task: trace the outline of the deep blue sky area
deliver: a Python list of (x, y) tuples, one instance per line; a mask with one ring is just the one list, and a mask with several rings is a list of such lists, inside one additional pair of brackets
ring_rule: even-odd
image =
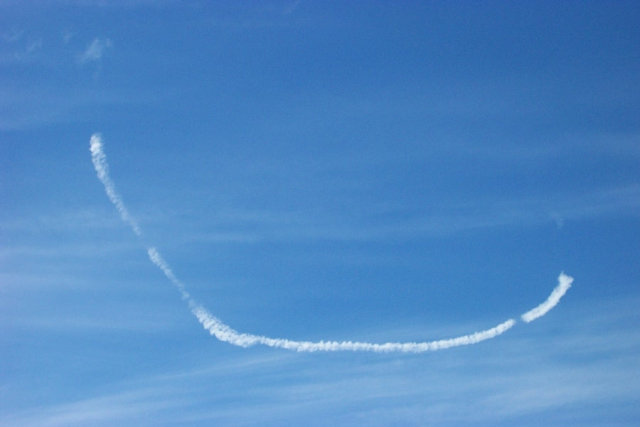
[[(561, 426), (638, 425), (640, 417), (640, 156), (640, 5), (633, 1), (564, 2), (218, 1), (0, 1), (0, 417), (1, 426), (364, 425), (482, 425)], [(262, 346), (240, 347), (217, 340), (201, 327), (171, 282), (147, 256), (148, 247), (155, 246), (192, 297), (232, 328), (250, 334), (309, 341), (421, 342), (456, 337), (488, 329), (512, 317), (518, 323), (502, 335), (479, 343), (427, 353), (295, 352)], [(88, 141), (99, 132), (117, 193), (143, 233), (138, 237), (120, 217), (95, 172)], [(550, 295), (562, 271), (576, 279), (557, 307), (530, 324), (518, 319)]]

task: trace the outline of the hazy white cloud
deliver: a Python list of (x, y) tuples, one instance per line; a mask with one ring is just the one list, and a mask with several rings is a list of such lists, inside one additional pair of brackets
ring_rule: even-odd
[(72, 39), (74, 37), (74, 33), (68, 30), (64, 30), (62, 34), (62, 38), (63, 42), (65, 45), (69, 43)]
[(93, 62), (99, 62), (107, 50), (112, 47), (112, 43), (110, 39), (106, 38), (95, 38), (87, 47), (83, 53), (79, 57), (79, 62), (82, 64)]
[(2, 40), (8, 43), (14, 43), (19, 41), (23, 38), (24, 34), (24, 31), (15, 29), (11, 30), (2, 34)]
[[(399, 239), (422, 239), (452, 235), (480, 229), (518, 228), (547, 225), (561, 231), (569, 223), (607, 217), (638, 217), (640, 210), (640, 185), (629, 184), (616, 187), (602, 188), (581, 194), (559, 193), (554, 196), (505, 199), (471, 199), (467, 201), (443, 201), (434, 206), (429, 206), (422, 211), (418, 208), (413, 211), (401, 206), (361, 207), (355, 206), (348, 212), (338, 212), (310, 210), (272, 211), (266, 210), (210, 209), (207, 216), (207, 226), (214, 225), (213, 230), (205, 232), (195, 223), (193, 231), (181, 235), (183, 239), (194, 241), (225, 242), (246, 242), (282, 240), (313, 240), (366, 241), (390, 238)], [(370, 221), (377, 216), (390, 211), (404, 214), (400, 218), (384, 223)]]
[(28, 55), (32, 54), (38, 50), (42, 48), (43, 44), (42, 39), (37, 39), (28, 43), (26, 47), (26, 54)]
[[(637, 329), (637, 301), (614, 301), (595, 306), (590, 301), (570, 308), (576, 313), (559, 329), (554, 325), (541, 325), (531, 335), (546, 336), (545, 346), (534, 345), (535, 336), (521, 335), (484, 347), (483, 351), (431, 354), (429, 358), (409, 356), (397, 364), (387, 357), (325, 358), (319, 364), (317, 358), (279, 352), (258, 352), (207, 354), (201, 352), (199, 361), (187, 357), (175, 371), (157, 370), (131, 378), (115, 379), (108, 389), (100, 386), (74, 401), (56, 400), (25, 412), (0, 414), (0, 425), (30, 426), (82, 424), (113, 425), (124, 420), (141, 419), (143, 426), (158, 419), (173, 425), (335, 425), (450, 425), (471, 424), (494, 425), (534, 425), (544, 421), (553, 426), (572, 419), (579, 425), (625, 424), (610, 421), (614, 410), (618, 419), (635, 419), (634, 403), (640, 391), (640, 383), (629, 380), (629, 373), (638, 369), (637, 345), (640, 341), (640, 333)], [(622, 400), (624, 404), (616, 408), (614, 400)], [(606, 412), (601, 405), (604, 400), (608, 401)], [(581, 317), (587, 311), (594, 316)], [(535, 420), (528, 423), (522, 417)], [(574, 362), (567, 367), (568, 358)]]
[(176, 400), (169, 401), (166, 396), (161, 399), (162, 391), (147, 388), (111, 394), (58, 405), (47, 408), (40, 408), (36, 416), (33, 412), (29, 413), (17, 414), (0, 421), (5, 421), (7, 425), (36, 426), (46, 426), (50, 427), (76, 425), (102, 425), (124, 422), (128, 423), (134, 420), (141, 422), (146, 415), (170, 408), (177, 404)]
[(0, 56), (0, 64), (4, 64), (8, 65), (13, 64), (19, 64), (27, 62), (33, 62), (41, 52), (43, 45), (43, 40), (39, 37), (32, 37), (27, 35), (22, 31), (15, 31), (3, 34), (1, 34), (0, 39), (7, 45)]

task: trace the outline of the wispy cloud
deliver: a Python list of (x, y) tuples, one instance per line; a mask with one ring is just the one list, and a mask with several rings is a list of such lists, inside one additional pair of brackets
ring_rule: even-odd
[(150, 414), (159, 412), (168, 408), (179, 405), (178, 401), (170, 397), (165, 390), (148, 388), (112, 394), (45, 408), (39, 408), (39, 416), (31, 413), (16, 415), (6, 418), (7, 425), (40, 426), (97, 425), (107, 425), (105, 423), (121, 422), (125, 421), (130, 422), (134, 419), (140, 421)]
[(107, 50), (111, 48), (113, 44), (109, 38), (95, 38), (80, 55), (78, 59), (81, 64), (92, 63), (100, 62), (100, 61)]
[[(5, 131), (32, 129), (55, 124), (67, 124), (74, 123), (85, 117), (85, 112), (92, 109), (128, 105), (142, 105), (167, 99), (165, 94), (153, 93), (141, 87), (136, 95), (113, 89), (105, 90), (104, 88), (92, 87), (83, 88), (79, 86), (73, 91), (66, 90), (63, 86), (38, 87), (38, 90), (34, 90), (33, 84), (9, 84), (7, 81), (4, 87), (0, 81), (0, 130)], [(43, 49), (33, 57), (42, 55), (48, 49)], [(5, 60), (0, 53), (0, 65)], [(16, 61), (12, 54), (11, 62)], [(71, 56), (70, 61), (75, 61)]]
[(42, 39), (37, 39), (28, 43), (26, 47), (26, 54), (28, 55), (32, 54), (38, 50), (42, 48), (43, 44)]
[(86, 231), (89, 229), (104, 228), (111, 229), (117, 226), (121, 228), (121, 222), (113, 218), (112, 211), (103, 209), (89, 208), (80, 210), (65, 209), (60, 211), (27, 213), (21, 212), (19, 217), (1, 218), (0, 229), (5, 232), (27, 232), (39, 233), (50, 231), (66, 231), (79, 229)]
[(65, 30), (64, 32), (63, 30), (62, 37), (63, 43), (66, 45), (73, 39), (74, 35), (74, 33), (69, 30)]
[(2, 40), (8, 43), (13, 43), (17, 42), (22, 39), (24, 35), (24, 31), (22, 30), (12, 29), (11, 31), (5, 32), (1, 35)]
[(44, 43), (42, 38), (25, 35), (23, 31), (15, 31), (3, 34), (0, 38), (6, 45), (6, 50), (0, 56), (0, 63), (8, 65), (13, 64), (21, 64), (35, 61), (43, 47)]
[[(570, 222), (591, 220), (609, 217), (638, 217), (640, 210), (640, 186), (635, 183), (623, 186), (598, 189), (580, 194), (559, 194), (542, 197), (504, 199), (481, 199), (457, 202), (445, 201), (435, 206), (428, 206), (429, 211), (425, 212), (419, 208), (410, 210), (400, 206), (396, 208), (388, 206), (360, 208), (355, 206), (349, 214), (323, 211), (321, 215), (312, 210), (281, 211), (226, 209), (208, 211), (206, 232), (199, 228), (200, 224), (190, 224), (196, 228), (181, 235), (183, 240), (220, 243), (268, 241), (313, 240), (357, 241), (372, 241), (389, 238), (409, 240), (444, 237), (476, 230), (531, 227), (548, 225), (560, 229)], [(387, 214), (391, 219), (382, 223), (374, 218)], [(184, 215), (190, 212), (180, 211), (174, 215)], [(399, 214), (391, 216), (389, 212)]]
[[(144, 424), (199, 425), (280, 425), (285, 424), (334, 425), (459, 425), (463, 424), (510, 425), (566, 424), (569, 419), (577, 425), (599, 425), (616, 424), (615, 417), (622, 426), (637, 417), (637, 405), (632, 405), (640, 392), (640, 384), (628, 376), (640, 367), (637, 355), (640, 332), (636, 329), (638, 300), (630, 301), (611, 301), (607, 304), (577, 303), (561, 329), (554, 325), (541, 325), (530, 336), (518, 335), (510, 340), (502, 340), (477, 352), (432, 353), (429, 358), (408, 356), (396, 364), (385, 356), (350, 358), (335, 357), (319, 359), (293, 353), (257, 352), (204, 354), (201, 361), (186, 360), (172, 372), (154, 369), (133, 378), (129, 377), (86, 393), (86, 398), (56, 399), (22, 412), (0, 414), (0, 424), (28, 426), (83, 424), (112, 425), (122, 421), (141, 420)], [(539, 335), (547, 337), (544, 347), (535, 344)], [(586, 312), (593, 313), (592, 317), (580, 317)]]
[[(415, 353), (440, 350), (459, 346), (475, 344), (495, 337), (502, 334), (514, 326), (517, 321), (509, 319), (489, 329), (453, 338), (422, 342), (390, 342), (381, 344), (375, 343), (351, 341), (299, 341), (237, 332), (210, 313), (193, 299), (187, 291), (185, 286), (175, 275), (169, 265), (155, 247), (148, 247), (147, 251), (150, 261), (159, 268), (169, 280), (180, 292), (182, 297), (188, 304), (193, 314), (207, 331), (221, 341), (243, 347), (253, 346), (257, 344), (301, 352), (334, 351), (406, 352)], [(129, 225), (138, 237), (142, 237), (141, 230), (126, 208), (109, 175), (108, 165), (100, 134), (93, 134), (90, 139), (90, 149), (97, 176), (103, 184), (107, 195), (120, 214), (122, 220)], [(566, 289), (562, 290), (559, 296), (556, 288), (548, 301), (532, 311), (536, 319), (545, 314), (556, 305)], [(561, 273), (561, 284), (571, 283), (572, 279)], [(522, 319), (530, 319), (530, 315), (525, 314)]]

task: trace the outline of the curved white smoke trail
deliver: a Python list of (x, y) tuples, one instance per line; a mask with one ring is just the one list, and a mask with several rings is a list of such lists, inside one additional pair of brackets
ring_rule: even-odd
[(121, 197), (115, 189), (115, 185), (110, 178), (108, 164), (102, 146), (102, 142), (100, 134), (93, 134), (90, 139), (90, 149), (95, 170), (99, 179), (103, 184), (107, 195), (120, 214), (122, 220), (130, 226), (136, 235), (140, 237), (142, 233), (137, 223), (129, 213), (124, 204)]
[(563, 272), (558, 276), (558, 284), (546, 300), (538, 306), (522, 315), (521, 317), (524, 322), (528, 323), (538, 318), (543, 316), (554, 307), (558, 304), (560, 300), (571, 286), (574, 279)]
[[(299, 341), (242, 333), (236, 331), (211, 314), (188, 293), (185, 286), (175, 275), (169, 265), (155, 247), (147, 247), (147, 253), (152, 263), (157, 266), (178, 290), (193, 314), (207, 331), (221, 341), (244, 347), (248, 347), (258, 344), (302, 352), (331, 351), (407, 352), (416, 353), (446, 349), (459, 346), (475, 344), (495, 337), (507, 331), (517, 323), (514, 319), (509, 319), (489, 329), (453, 338), (422, 342), (399, 342), (377, 343), (350, 341)], [(118, 211), (122, 220), (129, 225), (138, 237), (142, 237), (142, 231), (125, 206), (122, 198), (117, 192), (114, 184), (109, 175), (108, 165), (100, 134), (92, 134), (90, 141), (90, 148), (92, 159), (98, 178), (103, 184), (107, 195)], [(522, 319), (528, 323), (544, 315), (556, 305), (574, 280), (563, 273), (559, 277), (559, 284), (546, 301), (532, 310), (522, 315)]]

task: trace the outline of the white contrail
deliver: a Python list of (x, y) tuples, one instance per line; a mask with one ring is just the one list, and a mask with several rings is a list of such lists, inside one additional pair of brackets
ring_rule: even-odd
[(300, 352), (337, 351), (401, 352), (409, 352), (416, 353), (441, 350), (459, 346), (475, 344), (495, 337), (505, 332), (516, 324), (516, 320), (510, 319), (492, 328), (471, 334), (453, 338), (424, 342), (391, 342), (382, 344), (365, 342), (349, 341), (297, 341), (280, 338), (274, 338), (237, 332), (209, 313), (202, 306), (196, 305), (191, 309), (205, 329), (218, 339), (238, 346), (247, 347), (258, 344)]
[(550, 294), (546, 301), (545, 301), (533, 309), (521, 315), (521, 317), (524, 322), (528, 323), (538, 318), (543, 316), (554, 307), (558, 304), (560, 300), (571, 286), (574, 279), (563, 272), (558, 276), (558, 284)]
[[(423, 342), (401, 342), (375, 343), (351, 341), (299, 341), (242, 333), (236, 331), (211, 314), (191, 297), (185, 286), (175, 275), (169, 265), (155, 247), (147, 247), (147, 253), (152, 263), (157, 266), (178, 290), (193, 314), (207, 331), (221, 341), (243, 347), (247, 347), (259, 344), (271, 347), (304, 352), (331, 351), (407, 352), (415, 353), (440, 350), (459, 346), (475, 344), (493, 338), (504, 333), (516, 324), (516, 320), (509, 319), (492, 328), (459, 337)], [(129, 225), (137, 236), (142, 237), (141, 229), (129, 213), (109, 176), (108, 165), (100, 134), (93, 134), (90, 140), (90, 149), (94, 166), (98, 177), (103, 184), (107, 195), (118, 211), (123, 221)], [(574, 279), (562, 273), (559, 278), (560, 283), (546, 302), (521, 316), (525, 323), (543, 315), (556, 305)]]
[(92, 156), (92, 160), (98, 177), (103, 184), (107, 195), (118, 211), (123, 221), (129, 224), (136, 235), (140, 237), (142, 233), (137, 223), (129, 213), (124, 204), (121, 197), (115, 189), (115, 184), (110, 180), (108, 164), (103, 149), (101, 135), (96, 133), (91, 136), (90, 141), (90, 149)]
[(362, 351), (385, 352), (425, 352), (478, 343), (485, 340), (496, 337), (512, 327), (516, 322), (510, 319), (490, 329), (459, 337), (428, 342), (388, 343), (378, 344), (363, 342), (341, 341), (321, 341), (317, 342), (299, 341), (241, 333), (236, 331), (211, 314), (194, 300), (186, 290), (184, 285), (176, 276), (156, 248), (152, 247), (147, 250), (150, 259), (180, 291), (183, 299), (187, 301), (192, 312), (207, 331), (221, 341), (244, 347), (248, 347), (258, 344), (302, 352), (331, 351)]
[(190, 295), (186, 290), (184, 285), (174, 274), (170, 267), (162, 257), (155, 247), (151, 247), (147, 249), (148, 255), (153, 264), (160, 268), (168, 279), (177, 287), (180, 292), (183, 299), (188, 301), (191, 303), (192, 299)]

